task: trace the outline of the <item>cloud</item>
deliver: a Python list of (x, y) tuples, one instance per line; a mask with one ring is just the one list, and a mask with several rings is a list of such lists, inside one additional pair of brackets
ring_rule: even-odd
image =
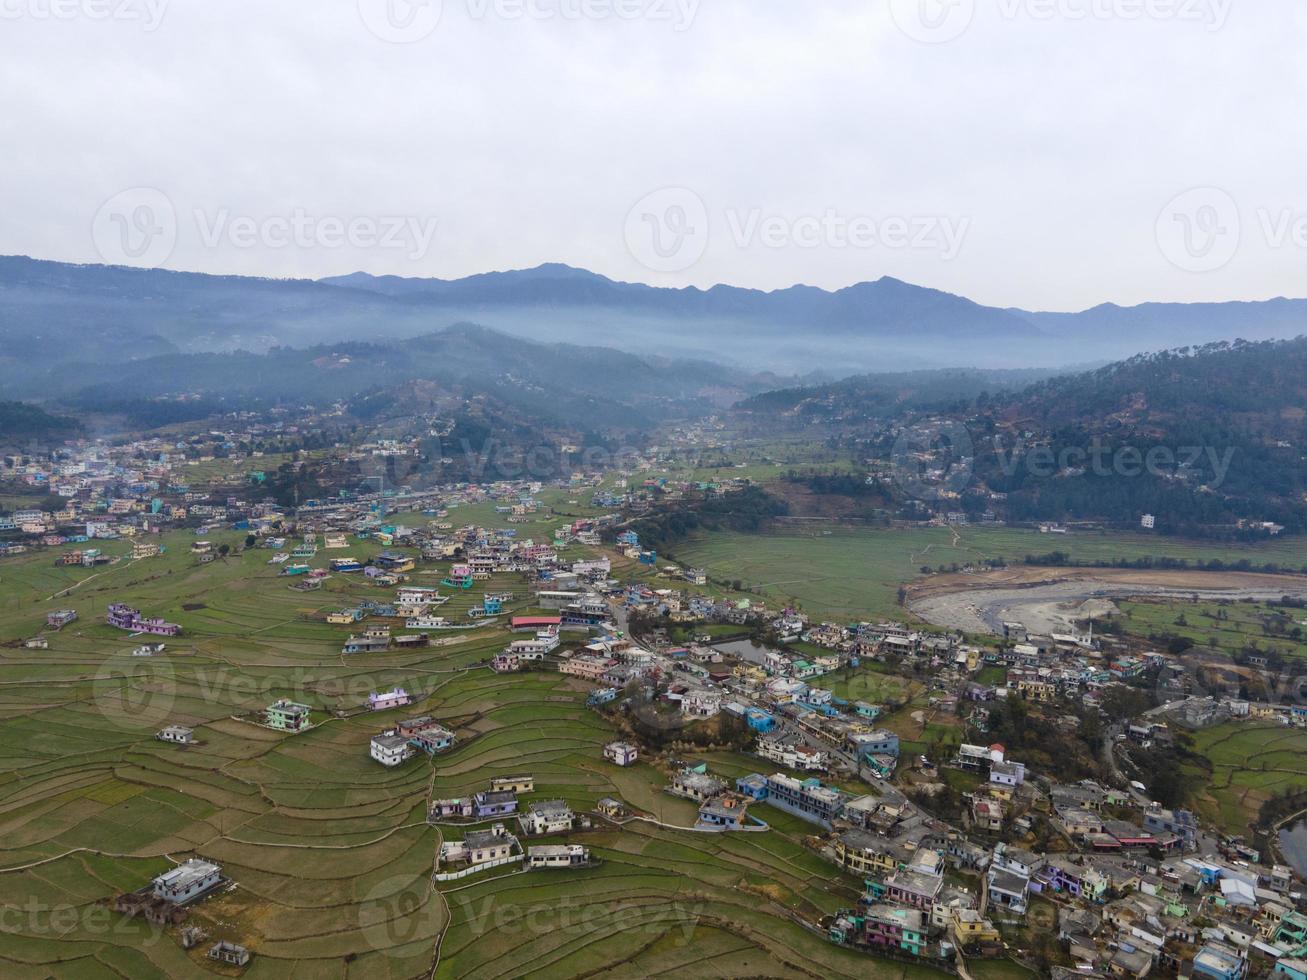
[[(354, 271), (448, 277), (559, 260), (620, 278), (672, 285), (727, 283), (773, 289), (800, 281), (832, 288), (887, 274), (999, 305), (1071, 310), (1110, 300), (1259, 298), (1299, 293), (1304, 252), (1292, 235), (1269, 239), (1258, 231), (1307, 215), (1299, 174), (1307, 134), (1292, 125), (1305, 78), (1297, 44), (1307, 19), (1296, 0), (988, 0), (973, 5), (963, 30), (937, 44), (921, 24), (957, 29), (950, 0), (840, 0), (815, 6), (764, 0), (460, 0), (422, 7), (405, 0), (223, 0), (67, 0), (0, 0), (0, 118), (4, 118), (7, 178), (0, 187), (0, 251), (73, 261), (102, 261), (92, 229), (108, 200), (141, 188), (166, 194), (178, 217), (168, 267), (255, 275), (316, 277)], [(1172, 261), (1157, 241), (1159, 214), (1189, 188), (1217, 188), (1237, 203), (1244, 232), (1230, 262), (1199, 274)], [(709, 240), (693, 264), (652, 269), (626, 239), (631, 208), (666, 188), (688, 188), (705, 203)], [(827, 236), (732, 236), (732, 215), (803, 229), (833, 213), (836, 225), (947, 222), (968, 232), (956, 250), (848, 244)], [(317, 228), (403, 221), (434, 232), (422, 248), (385, 248), (371, 235), (328, 236), (205, 236), (215, 214), (260, 230), (308, 214)]]

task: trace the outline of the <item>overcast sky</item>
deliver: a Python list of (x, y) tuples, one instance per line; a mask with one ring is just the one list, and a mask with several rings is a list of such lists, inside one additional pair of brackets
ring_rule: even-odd
[(887, 274), (996, 305), (1072, 310), (1100, 303), (1307, 296), (1307, 127), (1302, 126), (1307, 8), (1300, 0), (974, 0), (639, 0), (379, 0), (0, 0), (0, 117), (5, 151), (0, 251), (70, 261), (115, 261), (221, 273), (317, 277), (354, 271), (448, 278), (557, 260), (623, 279), (670, 285), (729, 283), (772, 290), (799, 282), (833, 288)]

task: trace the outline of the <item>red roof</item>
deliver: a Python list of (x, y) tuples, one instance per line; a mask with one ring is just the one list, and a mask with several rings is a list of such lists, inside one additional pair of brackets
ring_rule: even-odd
[(561, 625), (561, 616), (527, 616), (525, 617), (514, 617), (511, 622), (513, 628), (526, 627), (539, 627), (555, 625)]

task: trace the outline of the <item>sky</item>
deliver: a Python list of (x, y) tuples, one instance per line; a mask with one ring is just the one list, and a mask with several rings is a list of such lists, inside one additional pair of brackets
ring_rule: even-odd
[(0, 0), (0, 124), (5, 150), (0, 253), (231, 274), (311, 278), (354, 272), (447, 278), (560, 261), (620, 279), (669, 286), (838, 287), (886, 275), (964, 295), (984, 304), (1067, 311), (1109, 302), (1228, 300), (1307, 295), (1307, 183), (1304, 179), (1307, 5), (1295, 0), (332, 0)]

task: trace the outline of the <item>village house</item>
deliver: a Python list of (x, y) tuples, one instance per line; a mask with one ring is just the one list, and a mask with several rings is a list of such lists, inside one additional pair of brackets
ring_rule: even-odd
[(944, 886), (944, 878), (940, 875), (905, 870), (893, 872), (885, 881), (885, 888), (889, 901), (913, 908), (929, 911), (935, 904)]
[(281, 699), (266, 708), (264, 722), (267, 726), (276, 730), (290, 732), (300, 732), (310, 727), (310, 716), (311, 710), (308, 706), (285, 699)]
[(464, 863), (475, 865), (496, 861), (511, 857), (519, 845), (516, 837), (509, 833), (504, 825), (496, 823), (488, 830), (469, 830), (462, 841), (446, 841), (440, 845), (440, 863)]
[(58, 630), (71, 623), (77, 619), (77, 614), (75, 610), (64, 609), (48, 613), (46, 617), (47, 628)]
[(823, 786), (817, 779), (801, 780), (782, 773), (777, 773), (767, 777), (767, 803), (808, 821), (830, 829), (832, 821), (841, 813), (844, 801), (843, 795), (837, 790)]
[(725, 781), (706, 773), (697, 772), (689, 768), (682, 768), (673, 775), (667, 789), (669, 793), (699, 802), (703, 801), (719, 794), (727, 788)]
[(384, 636), (365, 635), (359, 636), (351, 635), (342, 647), (342, 654), (361, 654), (383, 652), (388, 650), (390, 646), (390, 638), (388, 633)]
[(604, 757), (615, 764), (624, 767), (634, 764), (638, 758), (638, 748), (629, 742), (615, 741), (604, 746)]
[(247, 948), (241, 945), (223, 940), (211, 946), (207, 953), (208, 958), (229, 966), (244, 967), (251, 961), (251, 954)]
[(582, 845), (572, 844), (568, 845), (534, 845), (527, 849), (527, 867), (532, 870), (577, 867), (584, 867), (590, 863), (590, 850)]
[(750, 797), (726, 791), (703, 802), (700, 806), (697, 824), (702, 827), (721, 828), (727, 830), (738, 830), (746, 826), (748, 807), (753, 801)]
[(575, 819), (574, 813), (563, 800), (533, 802), (529, 805), (526, 813), (519, 815), (519, 822), (525, 834), (533, 836), (560, 833), (571, 830)]
[(681, 699), (681, 713), (688, 718), (704, 719), (715, 716), (721, 709), (722, 695), (720, 691), (708, 690), (693, 690), (686, 693)]
[(580, 677), (586, 680), (597, 682), (604, 676), (606, 672), (617, 665), (617, 661), (611, 658), (586, 655), (582, 654), (563, 660), (559, 667), (560, 673)]
[(222, 881), (221, 866), (198, 858), (192, 858), (153, 879), (152, 892), (154, 897), (178, 905), (191, 902), (218, 887)]
[(519, 794), (530, 793), (534, 791), (534, 776), (511, 776), (509, 777), (495, 777), (491, 779), (490, 790), (496, 792), (511, 792)]
[(872, 947), (890, 947), (915, 956), (920, 956), (927, 943), (927, 929), (925, 918), (919, 909), (876, 905), (867, 909), (862, 942)]
[(431, 723), (411, 732), (407, 737), (411, 745), (429, 755), (434, 755), (452, 748), (456, 740), (455, 733), (435, 723)]
[(842, 832), (833, 839), (833, 850), (837, 860), (844, 868), (858, 875), (889, 875), (899, 869), (901, 863), (891, 849), (888, 841), (881, 835), (855, 829)]
[(409, 739), (397, 734), (386, 733), (374, 736), (370, 740), (370, 754), (372, 759), (388, 767), (394, 767), (400, 765), (415, 753)]
[(369, 698), (369, 710), (376, 711), (388, 710), (397, 707), (406, 706), (411, 703), (411, 696), (402, 688), (396, 688), (392, 691), (381, 693), (370, 693)]
[(506, 790), (502, 791), (491, 790), (477, 793), (473, 799), (475, 816), (479, 819), (509, 815), (516, 812), (518, 804), (517, 796), (514, 792)]
[(823, 771), (826, 767), (826, 753), (811, 748), (797, 739), (787, 735), (762, 737), (757, 741), (756, 753), (763, 758), (788, 768), (804, 771)]
[(191, 744), (193, 740), (193, 730), (182, 726), (170, 725), (156, 733), (157, 740), (179, 744)]

